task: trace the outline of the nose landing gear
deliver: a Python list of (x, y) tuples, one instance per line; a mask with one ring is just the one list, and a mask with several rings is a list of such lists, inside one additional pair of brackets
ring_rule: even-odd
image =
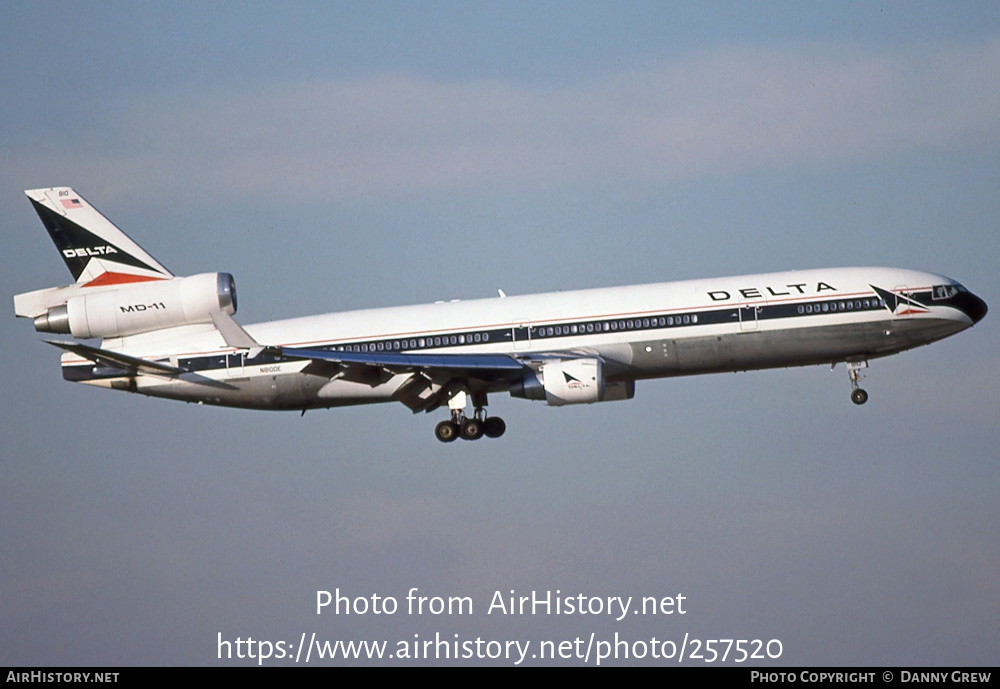
[(863, 377), (860, 371), (868, 367), (868, 360), (858, 360), (854, 361), (847, 361), (846, 364), (852, 388), (850, 396), (852, 402), (857, 405), (863, 405), (868, 399), (868, 393), (859, 387), (859, 382)]

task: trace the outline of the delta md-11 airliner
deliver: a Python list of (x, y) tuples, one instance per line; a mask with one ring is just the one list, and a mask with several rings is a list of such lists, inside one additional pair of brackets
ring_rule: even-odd
[(687, 375), (846, 362), (853, 403), (864, 404), (869, 396), (858, 384), (868, 361), (939, 340), (971, 327), (986, 315), (987, 304), (953, 279), (927, 272), (879, 267), (834, 268), (538, 294), (335, 313), (242, 326), (232, 318), (238, 308), (234, 279), (228, 272), (175, 277), (70, 187), (27, 190), (30, 200), (76, 282), (14, 296), (16, 316), (32, 318), (37, 331), (69, 335), (75, 339), (46, 340), (61, 349), (63, 378), (74, 382), (190, 402), (256, 409), (299, 410), (395, 401), (415, 412), (447, 408), (451, 413), (434, 428), (439, 441), (501, 436), (507, 427), (500, 417), (486, 414), (488, 395), (501, 392), (555, 406), (632, 399), (638, 380)]

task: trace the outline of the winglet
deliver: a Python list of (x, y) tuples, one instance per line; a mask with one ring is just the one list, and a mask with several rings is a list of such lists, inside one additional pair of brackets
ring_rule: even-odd
[(215, 311), (210, 314), (213, 322), (228, 346), (239, 349), (249, 349), (248, 359), (254, 359), (266, 348), (261, 345), (234, 320), (231, 315), (222, 311)]

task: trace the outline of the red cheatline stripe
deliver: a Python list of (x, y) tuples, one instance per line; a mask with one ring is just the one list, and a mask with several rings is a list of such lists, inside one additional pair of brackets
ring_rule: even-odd
[(150, 276), (111, 272), (105, 272), (93, 280), (82, 285), (84, 287), (90, 287), (132, 283), (161, 280), (166, 278)]

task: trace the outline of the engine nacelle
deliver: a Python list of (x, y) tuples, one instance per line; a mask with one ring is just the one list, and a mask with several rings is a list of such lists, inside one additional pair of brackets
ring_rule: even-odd
[(511, 396), (545, 401), (549, 406), (558, 406), (630, 399), (634, 396), (635, 386), (634, 381), (607, 382), (604, 378), (602, 360), (595, 358), (580, 358), (547, 362), (541, 366), (537, 374), (529, 372), (521, 382), (511, 386), (510, 391)]
[(223, 311), (231, 315), (236, 312), (237, 304), (234, 278), (229, 273), (211, 273), (186, 277), (124, 285), (90, 294), (80, 294), (70, 297), (64, 304), (50, 308), (46, 313), (33, 319), (36, 329), (43, 332), (68, 333), (79, 339), (121, 337), (184, 325), (211, 322), (211, 312)]

